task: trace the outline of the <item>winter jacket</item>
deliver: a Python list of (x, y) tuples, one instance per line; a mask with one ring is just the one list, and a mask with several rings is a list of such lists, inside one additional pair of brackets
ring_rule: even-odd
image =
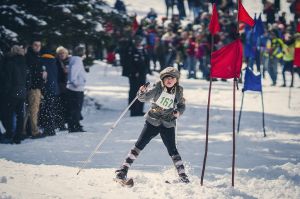
[(278, 38), (274, 38), (276, 39), (272, 39), (271, 44), (271, 56), (273, 57), (277, 57), (275, 58), (280, 59), (284, 56), (283, 55), (282, 49), (283, 43), (282, 39)]
[(126, 13), (126, 7), (124, 3), (125, 2), (119, 1), (121, 0), (117, 0), (115, 3), (114, 8), (120, 12), (125, 13)]
[(293, 61), (294, 59), (295, 43), (295, 41), (293, 40), (288, 40), (290, 41), (286, 41), (282, 44), (283, 50), (283, 61), (290, 62), (288, 61)]
[(44, 85), (44, 81), (42, 77), (43, 69), (41, 62), (40, 55), (39, 53), (35, 53), (31, 48), (28, 48), (28, 53), (27, 51), (26, 58), (27, 66), (29, 69), (29, 75), (27, 78), (27, 89), (42, 89), (43, 85)]
[(156, 102), (159, 98), (163, 91), (166, 91), (166, 87), (164, 87), (162, 81), (157, 81), (159, 82), (155, 83), (153, 87), (146, 92), (138, 92), (138, 99), (139, 101), (144, 102), (152, 100), (152, 104), (150, 110), (146, 113), (145, 118), (149, 123), (155, 126), (163, 125), (167, 128), (175, 127), (176, 123), (176, 118), (173, 114), (174, 110), (178, 111), (181, 116), (185, 110), (185, 100), (183, 96), (183, 89), (180, 85), (175, 85), (171, 90), (170, 94), (175, 94), (174, 107), (168, 109), (164, 109), (157, 105)]
[(77, 56), (72, 56), (70, 59), (69, 63), (68, 74), (68, 78), (67, 87), (69, 90), (76, 91), (84, 91), (84, 87), (86, 83), (86, 72), (85, 72), (82, 58)]
[(123, 37), (119, 42), (119, 46), (118, 51), (120, 55), (120, 63), (122, 67), (122, 76), (130, 77), (130, 71), (131, 63), (130, 59), (132, 56), (132, 51), (133, 45), (131, 39), (126, 37)]
[(132, 50), (131, 55), (133, 56), (129, 59), (131, 59), (131, 63), (129, 76), (134, 77), (142, 77), (146, 76), (146, 66), (148, 62), (149, 57), (143, 46), (140, 46), (136, 47), (136, 46), (131, 49)]
[(58, 69), (56, 60), (54, 56), (50, 54), (43, 54), (41, 57), (41, 62), (43, 66), (45, 66), (47, 74), (47, 80), (45, 84), (45, 88), (47, 93), (51, 93), (53, 95), (57, 95), (59, 94), (58, 75)]
[(6, 62), (4, 68), (5, 66), (3, 73), (4, 71), (4, 92), (6, 96), (7, 97), (11, 97), (15, 98), (24, 99), (26, 98), (26, 81), (27, 71), (26, 60), (24, 56), (20, 55), (14, 55), (16, 56), (9, 57)]
[(62, 61), (58, 59), (56, 59), (56, 63), (58, 71), (58, 79), (59, 89), (60, 93), (64, 93), (66, 91), (66, 87), (68, 78), (67, 68), (69, 63), (69, 58), (66, 58), (68, 59)]

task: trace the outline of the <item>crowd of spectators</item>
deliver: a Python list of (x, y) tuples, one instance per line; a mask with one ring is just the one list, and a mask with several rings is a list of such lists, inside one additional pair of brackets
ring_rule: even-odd
[(25, 48), (20, 45), (13, 45), (10, 51), (5, 54), (1, 59), (0, 77), (1, 81), (0, 97), (1, 101), (0, 106), (0, 118), (5, 130), (0, 139), (1, 143), (19, 143), (24, 139), (29, 137), (33, 139), (41, 138), (47, 136), (52, 136), (56, 134), (56, 129), (67, 130), (71, 133), (84, 131), (80, 123), (83, 100), (83, 93), (86, 80), (83, 62), (85, 55), (85, 48), (80, 46), (75, 48), (71, 57), (67, 49), (61, 46), (54, 52), (46, 48), (42, 48), (42, 42), (38, 39), (34, 39), (29, 47)]

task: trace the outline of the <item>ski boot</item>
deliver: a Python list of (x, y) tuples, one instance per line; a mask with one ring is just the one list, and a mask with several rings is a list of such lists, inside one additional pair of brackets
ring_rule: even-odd
[(115, 174), (116, 172), (116, 179), (122, 180), (126, 180), (127, 176), (127, 174), (128, 170), (124, 168), (118, 170), (116, 170)]
[(180, 175), (179, 173), (179, 178), (180, 182), (188, 184), (189, 182), (190, 184), (190, 182), (187, 175), (185, 173), (181, 173)]
[(127, 175), (128, 169), (126, 168), (122, 168), (118, 170), (116, 170), (117, 175), (116, 173), (116, 178), (114, 180), (123, 186), (128, 187), (133, 187), (134, 183), (133, 179), (131, 178), (127, 179)]

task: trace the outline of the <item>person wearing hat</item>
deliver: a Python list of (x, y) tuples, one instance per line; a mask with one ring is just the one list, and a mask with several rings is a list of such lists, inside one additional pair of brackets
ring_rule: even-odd
[(138, 100), (142, 102), (146, 102), (151, 100), (152, 104), (150, 110), (145, 115), (145, 119), (146, 119), (144, 127), (138, 139), (126, 158), (119, 170), (116, 171), (116, 180), (127, 180), (127, 174), (128, 170), (134, 161), (149, 142), (156, 136), (160, 134), (163, 142), (167, 149), (168, 153), (171, 157), (176, 168), (181, 182), (189, 183), (188, 177), (186, 174), (182, 159), (178, 152), (175, 142), (175, 133), (176, 119), (181, 115), (182, 115), (185, 109), (185, 100), (183, 96), (183, 88), (179, 84), (180, 73), (175, 67), (166, 67), (160, 74), (160, 81), (156, 82), (150, 90), (144, 86), (141, 86), (137, 94), (138, 96)]

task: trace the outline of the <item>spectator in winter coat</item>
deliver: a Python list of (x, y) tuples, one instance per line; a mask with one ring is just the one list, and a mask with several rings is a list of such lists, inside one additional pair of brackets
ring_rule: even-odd
[(56, 49), (57, 58), (58, 76), (58, 81), (59, 89), (60, 93), (58, 99), (59, 103), (58, 104), (58, 110), (57, 114), (58, 122), (58, 126), (60, 130), (65, 130), (67, 129), (65, 125), (67, 122), (67, 97), (66, 93), (67, 89), (66, 89), (68, 77), (68, 72), (69, 58), (69, 53), (67, 49), (61, 46)]
[(290, 12), (294, 14), (294, 25), (296, 28), (299, 19), (300, 17), (300, 1), (298, 0), (293, 0), (290, 6)]
[(84, 69), (83, 60), (85, 57), (85, 48), (80, 46), (79, 46), (74, 49), (74, 56), (71, 57), (69, 61), (68, 76), (67, 87), (68, 109), (67, 111), (69, 115), (68, 118), (68, 127), (69, 133), (78, 132), (85, 132), (80, 124), (81, 116), (81, 112), (83, 104), (84, 96), (84, 89), (86, 82), (86, 73)]
[(167, 66), (173, 66), (174, 63), (176, 58), (176, 50), (173, 44), (174, 40), (174, 39), (176, 36), (172, 31), (171, 27), (168, 27), (168, 32), (167, 32), (163, 35), (161, 39), (164, 45), (165, 51), (166, 49), (165, 58), (165, 62), (163, 68), (165, 68)]
[(58, 75), (58, 69), (56, 60), (53, 54), (50, 50), (44, 49), (46, 50), (42, 50), (41, 61), (42, 65), (46, 68), (47, 76), (46, 82), (43, 91), (43, 97), (41, 109), (40, 114), (40, 123), (41, 127), (43, 127), (45, 136), (46, 135), (51, 136), (55, 135), (55, 129), (57, 126), (55, 119), (57, 116), (57, 104), (58, 100), (57, 99), (59, 94)]
[(171, 18), (173, 14), (174, 0), (165, 0), (166, 8), (166, 16), (168, 19), (169, 15), (169, 9), (173, 10), (171, 12)]
[(150, 8), (150, 10), (147, 14), (147, 18), (148, 18), (152, 21), (156, 20), (157, 16), (157, 15), (156, 11), (152, 8)]
[(129, 77), (130, 75), (130, 68), (131, 66), (130, 59), (132, 56), (131, 54), (132, 50), (131, 50), (133, 46), (132, 40), (130, 34), (127, 33), (127, 35), (124, 35), (119, 41), (118, 52), (120, 56), (120, 63), (122, 67), (122, 76)]
[[(134, 43), (136, 43), (135, 44), (130, 53), (132, 55), (131, 60), (131, 65), (129, 77), (130, 90), (129, 91), (129, 103), (134, 99), (138, 90), (141, 85), (145, 84), (146, 80), (146, 75), (148, 59), (148, 55), (145, 50), (143, 45), (142, 44), (142, 38), (137, 36), (136, 35)], [(131, 116), (140, 116), (144, 115), (143, 109), (144, 105), (144, 103), (137, 101), (131, 106), (130, 110), (131, 112)]]
[(294, 77), (294, 69), (293, 65), (294, 57), (295, 45), (295, 41), (291, 36), (291, 35), (287, 33), (285, 36), (284, 43), (282, 44), (283, 48), (283, 67), (282, 71), (283, 79), (283, 83), (282, 87), (286, 87), (286, 81), (285, 72), (288, 71), (291, 73), (291, 82), (290, 87), (293, 87)]
[(40, 107), (41, 97), (42, 96), (41, 91), (43, 87), (46, 80), (47, 76), (46, 68), (42, 66), (40, 55), (41, 46), (41, 42), (37, 40), (38, 41), (33, 41), (31, 47), (29, 47), (27, 52), (26, 57), (27, 66), (29, 71), (29, 75), (27, 79), (28, 101), (28, 106), (25, 118), (23, 131), (25, 132), (26, 131), (27, 119), (29, 116), (32, 139), (33, 138), (40, 138), (45, 136), (39, 131), (38, 122), (38, 115)]
[(114, 8), (120, 12), (122, 14), (126, 14), (126, 7), (123, 1), (121, 0), (116, 0), (114, 7)]
[(149, 59), (153, 62), (154, 68), (155, 69), (156, 69), (156, 65), (157, 57), (156, 52), (157, 42), (156, 44), (157, 40), (157, 34), (154, 27), (152, 26), (151, 25), (147, 31), (146, 39), (147, 43), (147, 46), (146, 46), (148, 54), (149, 54)]
[(177, 7), (179, 14), (180, 19), (184, 19), (186, 16), (185, 8), (184, 4), (184, 0), (177, 0)]
[(165, 145), (178, 173), (180, 180), (185, 183), (189, 183), (181, 157), (176, 147), (175, 140), (175, 133), (176, 119), (181, 115), (182, 115), (185, 109), (185, 100), (183, 96), (183, 88), (179, 84), (180, 73), (175, 67), (166, 67), (160, 74), (160, 79), (149, 91), (145, 86), (141, 86), (138, 92), (138, 100), (142, 102), (153, 101), (150, 109), (145, 116), (146, 120), (144, 127), (138, 139), (121, 166), (119, 170), (116, 171), (116, 180), (121, 182), (126, 180), (128, 170), (140, 153), (153, 138), (159, 134), (160, 134), (164, 144)]
[(196, 56), (196, 40), (194, 36), (191, 36), (186, 44), (187, 51), (186, 49), (187, 57), (187, 66), (189, 73), (188, 72), (188, 77), (189, 79), (192, 78), (196, 79), (196, 65), (197, 61)]
[(265, 2), (263, 13), (267, 15), (266, 16), (267, 20), (266, 19), (267, 24), (271, 24), (275, 23), (275, 15), (276, 11), (273, 3), (272, 3), (268, 1), (266, 1), (266, 4)]
[(258, 45), (260, 49), (262, 55), (261, 56), (263, 68), (262, 70), (263, 78), (265, 78), (265, 72), (266, 72), (268, 68), (269, 58), (269, 53), (267, 48), (267, 44), (270, 39), (269, 38), (269, 34), (267, 30), (264, 34), (259, 37), (258, 41)]
[(275, 86), (277, 82), (277, 78), (278, 64), (280, 60), (281, 60), (283, 56), (282, 47), (283, 42), (282, 41), (278, 36), (278, 32), (275, 30), (270, 33), (271, 37), (268, 45), (267, 46), (269, 54), (268, 69), (268, 71), (272, 81), (272, 86)]
[[(4, 91), (5, 107), (4, 118), (3, 122), (5, 123), (6, 133), (6, 138), (12, 143), (20, 144), (22, 137), (22, 133), (24, 118), (24, 107), (26, 96), (26, 79), (27, 69), (25, 55), (25, 50), (20, 46), (15, 45), (11, 48), (10, 55), (6, 63), (5, 62), (5, 67), (4, 72), (5, 76), (3, 76), (4, 80)], [(14, 123), (14, 113), (16, 116), (16, 125)], [(16, 127), (14, 131), (14, 126)]]

